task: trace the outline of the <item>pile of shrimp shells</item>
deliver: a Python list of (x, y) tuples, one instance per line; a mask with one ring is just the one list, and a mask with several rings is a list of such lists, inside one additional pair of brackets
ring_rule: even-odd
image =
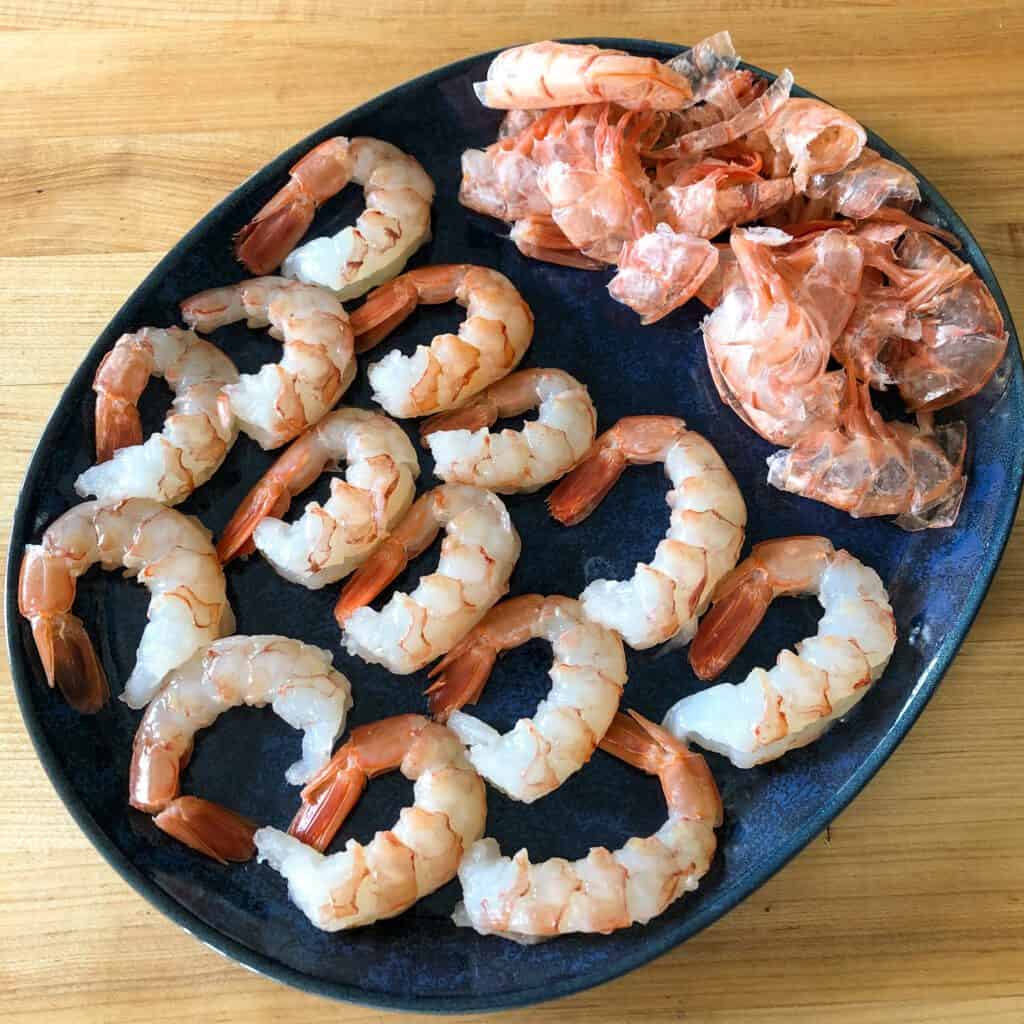
[[(890, 586), (893, 606), (900, 617), (901, 568), (921, 547), (921, 538), (901, 534), (878, 546), (873, 534), (841, 512), (768, 489), (763, 460), (771, 450), (722, 405), (708, 375), (698, 327), (703, 311), (692, 302), (662, 323), (640, 329), (632, 312), (609, 299), (597, 276), (528, 260), (457, 203), (452, 138), (428, 131), (412, 153), (443, 188), (435, 201), (432, 239), (410, 260), (410, 266), (469, 260), (502, 271), (514, 282), (538, 319), (534, 339), (521, 367), (559, 367), (586, 384), (597, 408), (599, 432), (627, 414), (672, 413), (709, 438), (739, 481), (750, 515), (748, 542), (807, 531), (809, 508), (815, 531), (866, 560)], [(636, 562), (649, 558), (668, 521), (662, 466), (632, 467), (583, 526), (565, 529), (550, 519), (540, 494), (502, 497), (525, 544), (508, 593), (579, 594), (592, 579), (628, 579)], [(630, 836), (651, 834), (665, 819), (659, 784), (601, 753), (536, 808), (525, 808), (489, 788), (487, 831), (508, 853), (527, 845), (532, 859), (582, 856), (591, 844), (617, 848)], [(855, 728), (838, 728), (768, 771), (742, 772), (708, 754), (727, 812), (715, 861), (700, 890), (666, 910), (665, 918), (699, 912), (724, 870), (736, 878), (757, 866), (759, 832), (774, 832), (774, 818), (818, 806), (832, 795), (833, 781), (862, 760), (868, 750)], [(403, 679), (344, 653), (332, 612), (339, 586), (310, 591), (281, 581), (265, 559), (255, 556), (227, 567), (227, 587), (240, 634), (282, 633), (332, 651), (336, 668), (351, 679), (355, 701), (347, 727), (406, 711), (425, 712), (425, 670)], [(299, 737), (268, 711), (228, 711), (197, 744), (181, 787), (263, 822), (286, 828), (298, 795), (280, 781), (295, 755)], [(223, 870), (160, 835), (147, 819), (131, 810), (113, 823), (115, 842), (177, 898), (216, 892), (218, 905), (252, 904), (293, 928), (306, 926), (297, 909), (284, 902), (282, 881), (254, 864)], [(192, 292), (245, 277), (230, 255), (229, 235), (277, 189), (280, 177), (268, 174), (263, 185), (234, 200), (203, 241), (172, 261), (164, 278), (125, 307), (106, 335), (146, 324), (178, 323), (177, 304)], [(100, 790), (82, 794), (88, 808), (123, 796), (137, 716), (115, 699), (94, 720), (82, 719), (53, 694), (40, 697), (47, 737), (73, 734), (78, 758), (102, 757), (109, 765)], [(80, 581), (76, 609), (95, 639), (116, 692), (135, 662), (135, 643), (145, 621), (145, 603), (135, 583), (92, 572)], [(536, 640), (500, 658), (474, 714), (503, 732), (533, 710), (548, 687), (549, 646)], [(277, 456), (242, 436), (213, 480), (180, 505), (219, 536), (230, 515)], [(701, 688), (680, 651), (627, 650), (629, 678), (623, 703), (658, 721), (678, 697)], [(70, 482), (92, 462), (92, 434), (66, 414), (48, 433), (60, 455), (43, 465), (36, 486), (36, 522), (46, 525), (78, 500)], [(733, 663), (727, 677), (738, 680), (771, 653), (813, 633), (817, 606), (786, 601), (770, 608), (757, 638)], [(342, 404), (373, 409), (365, 369), (390, 346), (404, 351), (459, 322), (460, 307), (421, 307), (378, 351), (363, 359)], [(408, 799), (409, 783), (392, 773), (374, 780), (332, 846), (391, 825)], [(456, 112), (467, 145), (487, 145), (501, 117), (445, 85), (427, 98), (439, 120)], [(221, 328), (210, 336), (246, 374), (279, 357), (279, 344), (240, 323)], [(458, 894), (456, 881), (420, 901), (400, 922), (376, 927), (435, 935), (421, 922), (449, 916)], [(363, 201), (352, 187), (318, 212), (309, 236), (332, 233), (352, 222)], [(379, 134), (401, 140), (406, 114), (385, 106), (383, 120), (358, 112), (345, 120), (347, 134)], [(886, 720), (906, 693), (881, 687), (856, 712), (862, 723)], [(140, 401), (144, 437), (161, 428), (167, 397), (151, 386)], [(409, 590), (436, 561), (438, 542), (400, 575), (386, 593)], [(897, 679), (915, 679), (922, 655), (900, 644), (889, 675)], [(429, 451), (418, 443), (418, 420), (401, 422), (420, 455), (420, 493), (434, 484)], [(328, 474), (293, 504), (290, 520), (306, 501), (327, 499)], [(101, 353), (94, 353), (73, 385), (84, 395)], [(263, 947), (294, 963), (286, 938), (263, 938)], [(335, 952), (329, 938), (315, 934), (305, 951)], [(998, 400), (998, 380), (973, 402), (976, 409)], [(459, 939), (470, 956), (486, 939), (462, 931)], [(370, 952), (374, 942), (356, 933), (346, 937), (356, 951)], [(644, 360), (647, 352), (667, 353), (672, 372)], [(82, 401), (82, 419), (91, 418), (91, 402)], [(443, 990), (422, 979), (423, 994)], [(524, 951), (528, 963), (539, 964), (538, 954)]]

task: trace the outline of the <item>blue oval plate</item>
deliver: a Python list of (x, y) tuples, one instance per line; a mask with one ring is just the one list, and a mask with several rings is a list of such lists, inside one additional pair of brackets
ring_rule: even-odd
[[(890, 755), (933, 693), (979, 608), (1010, 530), (1024, 469), (1021, 358), (1007, 307), (988, 264), (961, 219), (923, 178), (921, 214), (954, 231), (998, 302), (1011, 333), (1006, 362), (984, 393), (954, 411), (969, 423), (970, 484), (955, 528), (908, 535), (886, 521), (861, 520), (767, 487), (765, 459), (771, 450), (720, 403), (708, 374), (698, 328), (704, 310), (694, 302), (649, 328), (605, 292), (606, 277), (525, 260), (502, 235), (497, 224), (470, 216), (457, 202), (460, 153), (494, 140), (500, 115), (477, 103), (470, 84), (484, 77), (491, 54), (465, 59), (400, 87), (347, 114), (280, 156), (212, 211), (159, 264), (104, 331), (69, 384), (32, 458), (15, 514), (7, 581), (7, 626), (13, 675), (26, 725), (53, 784), (84, 832), (123, 877), (158, 908), (212, 947), (271, 977), (318, 994), (387, 1007), (464, 1013), (543, 1001), (598, 984), (651, 960), (714, 921), (765, 881), (839, 813)], [(30, 633), (15, 604), (22, 547), (77, 500), (72, 480), (93, 461), (93, 375), (100, 359), (123, 331), (178, 322), (178, 302), (189, 294), (245, 276), (231, 254), (231, 237), (285, 181), (288, 166), (317, 142), (335, 134), (380, 136), (419, 158), (438, 186), (433, 241), (415, 256), (413, 265), (466, 260), (500, 269), (516, 283), (536, 314), (537, 333), (524, 365), (562, 367), (589, 384), (604, 429), (626, 413), (674, 413), (711, 439), (738, 479), (749, 508), (749, 542), (796, 533), (823, 533), (877, 569), (889, 587), (900, 639), (885, 676), (855, 710), (818, 742), (769, 766), (741, 772), (713, 754), (709, 759), (727, 809), (718, 855), (700, 887), (650, 924), (606, 936), (571, 936), (528, 948), (454, 927), (449, 918), (460, 892), (455, 881), (396, 919), (346, 934), (317, 932), (288, 900), (282, 879), (264, 865), (221, 867), (174, 843), (126, 803), (130, 746), (139, 716), (116, 699), (94, 717), (79, 717), (45, 685)], [(548, 519), (542, 495), (508, 499), (525, 548), (512, 580), (512, 593), (579, 593), (593, 577), (627, 577), (636, 561), (649, 557), (666, 526), (665, 481), (659, 466), (631, 470), (593, 516), (572, 530)], [(538, 805), (520, 806), (491, 791), (488, 830), (508, 852), (527, 845), (533, 858), (582, 856), (591, 845), (614, 846), (657, 828), (665, 814), (658, 785), (598, 751), (589, 765)], [(355, 688), (351, 725), (403, 711), (424, 711), (424, 673), (402, 679), (343, 654), (331, 611), (338, 587), (312, 593), (280, 580), (260, 558), (228, 567), (228, 588), (241, 633), (283, 633), (329, 648)], [(183, 790), (218, 800), (261, 822), (287, 826), (298, 794), (282, 780), (298, 738), (269, 711), (236, 710), (200, 736)], [(81, 580), (76, 608), (95, 639), (116, 694), (130, 670), (148, 603), (138, 585), (96, 570)], [(531, 711), (546, 688), (550, 650), (532, 643), (501, 660), (478, 711), (501, 729)], [(625, 703), (658, 721), (673, 702), (700, 686), (679, 651), (631, 653)], [(216, 477), (182, 506), (216, 532), (273, 458), (242, 437)], [(727, 677), (736, 680), (815, 628), (816, 602), (779, 601)], [(364, 837), (394, 821), (411, 788), (397, 773), (374, 782), (341, 836)], [(213, 335), (246, 371), (277, 357), (271, 340), (238, 324)], [(395, 336), (404, 349), (458, 322), (458, 309), (421, 309)], [(311, 233), (333, 232), (356, 216), (362, 197), (352, 188), (320, 211)], [(665, 59), (681, 47), (633, 40), (593, 40)], [(145, 427), (159, 429), (167, 396), (149, 394), (143, 404)], [(364, 367), (344, 402), (370, 407)], [(870, 132), (870, 144), (892, 159), (901, 158)], [(423, 487), (432, 485), (430, 457), (423, 455)], [(396, 583), (405, 590), (428, 556)]]

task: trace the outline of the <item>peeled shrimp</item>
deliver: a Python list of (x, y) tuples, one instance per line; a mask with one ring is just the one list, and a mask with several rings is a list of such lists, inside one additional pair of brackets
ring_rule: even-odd
[(499, 272), (465, 263), (418, 268), (375, 290), (352, 318), (360, 353), (378, 344), (413, 312), (418, 304), (439, 304), (455, 300), (468, 311), (456, 335), (448, 333), (436, 336), (428, 346), (420, 345), (410, 357), (394, 350), (367, 370), (374, 398), (390, 415), (400, 418), (422, 416), (457, 407), (515, 368), (529, 347), (533, 334), (533, 313), (509, 280)]
[[(286, 723), (303, 731), (303, 758), (287, 769), (286, 778), (290, 784), (305, 783), (328, 763), (335, 739), (344, 728), (346, 715), (352, 704), (349, 680), (332, 668), (329, 652), (282, 636), (230, 636), (201, 649), (171, 674), (144, 714), (135, 735), (129, 781), (130, 804), (151, 814), (163, 811), (180, 798), (180, 775), (191, 754), (196, 732), (212, 725), (226, 709), (242, 706), (262, 707), (269, 704)], [(219, 847), (221, 812), (232, 813), (206, 800), (205, 814), (192, 817), (189, 829), (181, 829), (182, 814), (173, 812), (157, 824), (173, 823), (170, 833), (204, 854)]]
[[(248, 551), (251, 542), (282, 577), (314, 590), (347, 576), (368, 557), (412, 504), (419, 467), (415, 450), (399, 426), (381, 414), (354, 408), (343, 408), (330, 413), (294, 442), (275, 462), (251, 490), (225, 528), (216, 548), (223, 563)], [(300, 518), (290, 524), (281, 520), (294, 497), (310, 486), (327, 467), (336, 468), (339, 460), (347, 463), (345, 478), (331, 480), (331, 494), (325, 505), (309, 502)]]
[[(303, 792), (303, 804), (287, 834), (272, 828), (262, 828), (254, 835), (260, 858), (287, 879), (291, 899), (315, 926), (328, 932), (357, 927), (394, 916), (453, 879), (465, 851), (482, 835), (486, 816), (485, 785), (466, 759), (462, 745), (450, 729), (411, 713), (357, 727), (328, 764), (310, 782)], [(397, 768), (414, 783), (414, 805), (403, 809), (394, 828), (377, 832), (368, 845), (349, 838), (343, 851), (325, 857), (322, 853), (362, 794), (368, 779)]]
[(722, 802), (706, 761), (653, 723), (632, 712), (617, 715), (601, 742), (601, 749), (660, 780), (669, 813), (668, 821), (652, 836), (630, 838), (621, 849), (611, 852), (602, 847), (592, 848), (586, 857), (571, 863), (559, 857), (532, 865), (525, 848), (510, 858), (503, 856), (495, 839), (476, 841), (462, 861), (458, 872), (464, 899), (456, 908), (454, 921), (484, 934), (495, 934), (519, 942), (534, 942), (561, 934), (577, 932), (604, 934), (655, 918), (684, 893), (694, 891), (709, 867), (716, 848), (715, 828), (722, 824)]
[(547, 500), (552, 515), (564, 525), (575, 525), (587, 517), (598, 505), (628, 465), (663, 463), (673, 488), (666, 497), (671, 511), (670, 525), (650, 564), (638, 563), (632, 578), (626, 581), (594, 580), (579, 597), (586, 616), (619, 633), (631, 648), (644, 649), (675, 637), (688, 643), (719, 579), (734, 566), (745, 537), (746, 507), (735, 480), (712, 445), (700, 435), (688, 430), (682, 420), (665, 416), (626, 417), (598, 438), (592, 454), (559, 484)]
[(958, 514), (966, 483), (964, 472), (966, 429), (960, 421), (925, 430), (899, 421), (885, 422), (873, 408), (867, 383), (858, 384), (850, 370), (838, 422), (833, 428), (804, 433), (791, 448), (768, 456), (768, 482), (775, 487), (842, 509), (855, 517), (896, 515), (895, 524), (910, 531), (952, 525)]
[(285, 277), (331, 289), (342, 300), (354, 299), (402, 271), (410, 256), (430, 238), (430, 214), (435, 191), (433, 182), (418, 162), (391, 144), (378, 139), (362, 137), (350, 141), (340, 138), (330, 141), (339, 148), (345, 148), (343, 177), (332, 170), (331, 184), (337, 183), (336, 192), (351, 180), (364, 187), (365, 208), (355, 223), (333, 236), (313, 239), (291, 252), (283, 261), (282, 272)]
[(848, 115), (816, 99), (802, 98), (789, 98), (766, 123), (762, 130), (774, 157), (772, 177), (792, 174), (796, 189), (803, 193), (814, 175), (828, 175), (841, 171), (859, 157), (866, 143), (866, 134), (862, 126)]
[(206, 332), (246, 318), (249, 327), (270, 326), (270, 335), (283, 343), (284, 352), (280, 363), (263, 365), (257, 374), (243, 374), (237, 382), (223, 389), (243, 431), (266, 449), (279, 447), (319, 420), (337, 402), (354, 378), (356, 368), (353, 347), (353, 333), (341, 303), (326, 290), (276, 277), (262, 277), (196, 294), (181, 304), (182, 315), (188, 324)]
[(859, 240), (839, 230), (829, 230), (802, 241), (771, 228), (736, 228), (729, 239), (735, 262), (724, 279), (720, 300), (702, 326), (709, 367), (720, 396), (752, 429), (776, 444), (790, 444), (804, 434), (833, 426), (843, 379), (841, 372), (826, 372), (833, 342), (838, 338), (856, 305), (864, 266), (864, 250)]
[[(589, 760), (615, 715), (627, 677), (624, 650), (616, 634), (587, 619), (578, 600), (527, 594), (496, 605), (429, 673), (437, 679), (428, 691), (432, 711), (467, 745), (469, 761), (486, 780), (512, 798), (529, 804), (555, 790)], [(532, 718), (519, 719), (513, 729), (503, 735), (482, 721), (457, 709), (479, 700), (498, 655), (534, 638), (546, 639), (552, 646), (555, 660), (549, 672), (553, 687)]]
[[(444, 484), (421, 496), (391, 533), (347, 582), (334, 609), (349, 653), (383, 665), (396, 674), (410, 674), (450, 650), (507, 591), (509, 578), (521, 551), (521, 542), (503, 503), (490, 491), (459, 484)], [(365, 606), (404, 570), (409, 561), (427, 549), (443, 527), (445, 531), (437, 572), (422, 577), (412, 594), (395, 593), (379, 613)]]
[(473, 85), (477, 96), (485, 106), (502, 109), (534, 109), (600, 102), (612, 102), (628, 109), (679, 109), (692, 102), (692, 88), (685, 77), (654, 58), (636, 57), (622, 51), (602, 49), (596, 46), (543, 41), (506, 50), (495, 57), (488, 69), (486, 81)]
[(714, 678), (735, 657), (760, 622), (772, 600), (780, 596), (816, 595), (825, 611), (815, 635), (796, 644), (796, 653), (784, 650), (771, 670), (756, 668), (740, 684), (720, 684), (680, 700), (667, 713), (663, 725), (675, 736), (727, 756), (738, 767), (747, 768), (775, 759), (818, 738), (831, 723), (848, 712), (883, 673), (896, 643), (895, 623), (887, 592), (877, 574), (845, 551), (836, 551), (826, 538), (807, 536), (762, 542), (719, 586), (712, 611), (705, 617), (690, 652), (690, 661), (700, 678)]
[[(239, 380), (235, 365), (221, 350), (193, 333), (174, 327), (163, 329), (146, 327), (132, 334), (122, 335), (102, 361), (95, 375), (97, 464), (79, 475), (74, 487), (81, 496), (95, 495), (103, 503), (131, 497), (149, 498), (171, 506), (180, 503), (215, 473), (234, 444), (238, 428), (222, 388)], [(164, 377), (176, 394), (162, 432), (153, 434), (144, 443), (137, 403), (151, 376)]]
[[(596, 433), (596, 412), (585, 386), (568, 374), (558, 369), (534, 369), (519, 371), (490, 386), (464, 406), (452, 412), (439, 414), (422, 424), (420, 430), (435, 460), (435, 474), (447, 482), (473, 484), (501, 493), (530, 493), (565, 474), (589, 451)], [(518, 431), (489, 432), (486, 428), (502, 417), (516, 416), (538, 407), (538, 417)]]
[(76, 580), (97, 562), (108, 571), (121, 566), (149, 589), (152, 595), (134, 669), (127, 680), (122, 698), (132, 708), (144, 707), (169, 672), (186, 661), (202, 646), (233, 630), (234, 618), (226, 598), (225, 581), (207, 530), (200, 522), (148, 499), (130, 499), (110, 505), (92, 501), (76, 505), (56, 520), (44, 533), (40, 545), (27, 545), (20, 569), (18, 599), (20, 613), (28, 619), (49, 685), (58, 687), (71, 706), (84, 713), (96, 712), (110, 696), (106, 676), (82, 621), (71, 613), (76, 593)]

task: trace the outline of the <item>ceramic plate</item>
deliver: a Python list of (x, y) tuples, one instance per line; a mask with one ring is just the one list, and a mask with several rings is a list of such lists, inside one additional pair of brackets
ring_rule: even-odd
[[(968, 422), (970, 481), (957, 525), (911, 535), (882, 520), (863, 520), (767, 487), (765, 459), (771, 450), (720, 403), (711, 382), (698, 332), (703, 309), (695, 301), (649, 328), (606, 294), (607, 276), (556, 267), (523, 259), (495, 223), (471, 215), (457, 203), (460, 153), (494, 140), (500, 115), (479, 105), (470, 84), (484, 77), (491, 53), (454, 63), (382, 95), (302, 141), (243, 184), (184, 237), (138, 288), (93, 346), (59, 402), (28, 469), (14, 520), (7, 583), (7, 623), (13, 675), (26, 725), (54, 785), (84, 832), (125, 879), (167, 915), (220, 952), (276, 979), (322, 995), (388, 1007), (464, 1013), (546, 1000), (604, 982), (661, 955), (719, 917), (764, 882), (838, 814), (887, 759), (931, 696), (980, 606), (1011, 528), (1024, 466), (1021, 359), (1008, 310), (987, 262), (956, 213), (923, 178), (921, 215), (953, 231), (964, 241), (964, 253), (995, 295), (1010, 330), (1007, 360), (983, 393), (952, 411)], [(410, 265), (463, 261), (494, 267), (515, 281), (536, 315), (536, 336), (523, 366), (560, 366), (589, 385), (603, 430), (625, 414), (677, 414), (712, 441), (736, 476), (749, 508), (748, 542), (797, 533), (823, 533), (878, 570), (890, 591), (900, 638), (886, 675), (850, 715), (816, 743), (764, 768), (741, 772), (713, 754), (709, 759), (727, 809), (718, 853), (698, 892), (677, 902), (652, 923), (606, 936), (572, 936), (528, 948), (454, 927), (449, 918), (460, 892), (455, 881), (396, 919), (349, 933), (317, 932), (288, 900), (283, 880), (265, 865), (219, 867), (171, 840), (127, 804), (128, 757), (139, 716), (116, 699), (93, 717), (80, 717), (45, 685), (27, 624), (17, 614), (16, 581), (22, 547), (77, 500), (72, 481), (93, 460), (93, 373), (119, 334), (144, 326), (176, 323), (181, 298), (245, 276), (231, 254), (231, 237), (285, 181), (288, 166), (315, 144), (335, 134), (380, 136), (417, 157), (438, 185), (433, 238)], [(661, 467), (629, 470), (609, 499), (582, 525), (568, 530), (548, 519), (542, 493), (507, 500), (525, 547), (510, 592), (578, 594), (594, 577), (623, 578), (653, 551), (667, 524)], [(583, 856), (591, 845), (617, 846), (630, 836), (655, 831), (665, 814), (658, 783), (600, 753), (551, 796), (528, 808), (490, 791), (488, 830), (510, 852), (527, 845), (533, 858)], [(402, 711), (424, 711), (424, 674), (398, 678), (342, 653), (331, 611), (338, 587), (311, 592), (284, 582), (258, 557), (226, 570), (240, 633), (283, 633), (325, 647), (354, 684), (353, 725)], [(183, 791), (217, 800), (263, 823), (287, 827), (298, 795), (282, 778), (299, 745), (297, 736), (268, 710), (232, 710), (200, 736)], [(116, 695), (131, 669), (148, 602), (139, 585), (95, 569), (81, 580), (76, 608), (94, 638)], [(547, 686), (550, 649), (533, 642), (501, 660), (479, 707), (480, 715), (503, 730), (531, 711)], [(625, 703), (658, 721), (676, 699), (699, 688), (682, 653), (630, 652)], [(274, 458), (243, 436), (216, 477), (182, 506), (218, 534), (234, 508)], [(817, 602), (789, 600), (775, 603), (755, 638), (724, 678), (735, 680), (816, 628)], [(365, 838), (394, 821), (412, 786), (395, 774), (374, 781), (342, 835)], [(277, 344), (237, 324), (212, 335), (247, 372), (278, 358)], [(451, 305), (419, 310), (394, 337), (403, 350), (457, 324), (461, 311)], [(362, 194), (353, 187), (320, 211), (310, 233), (332, 233), (358, 215)], [(143, 399), (144, 427), (158, 430), (169, 400), (159, 385)], [(595, 40), (662, 59), (681, 47), (630, 40)], [(370, 408), (365, 368), (369, 358), (343, 401)], [(427, 555), (395, 584), (404, 591), (430, 560)], [(869, 132), (869, 144), (893, 160), (901, 157)], [(431, 460), (424, 454), (422, 487), (432, 486)], [(328, 491), (324, 479), (312, 494), (322, 500)]]

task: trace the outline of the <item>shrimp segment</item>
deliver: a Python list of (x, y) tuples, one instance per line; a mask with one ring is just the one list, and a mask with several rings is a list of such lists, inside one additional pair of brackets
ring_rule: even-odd
[(337, 180), (336, 192), (351, 180), (364, 187), (365, 209), (355, 223), (333, 236), (313, 239), (291, 252), (283, 261), (282, 274), (286, 277), (331, 289), (342, 300), (354, 299), (402, 271), (410, 256), (430, 238), (430, 214), (435, 191), (433, 181), (416, 160), (388, 142), (361, 136), (350, 141), (340, 138), (332, 141), (346, 144), (345, 175)]
[[(516, 372), (496, 383), (457, 410), (432, 417), (421, 425), (420, 431), (435, 460), (435, 474), (443, 480), (486, 487), (499, 493), (530, 493), (567, 473), (589, 450), (596, 434), (596, 412), (585, 386), (568, 374), (558, 369), (533, 369)], [(493, 434), (486, 429), (499, 418), (516, 416), (539, 406), (537, 420), (526, 423), (521, 431), (504, 430)]]
[(788, 450), (775, 452), (768, 459), (768, 482), (775, 487), (842, 509), (855, 517), (896, 515), (895, 524), (910, 531), (953, 525), (957, 517), (965, 488), (966, 427), (960, 421), (926, 430), (899, 421), (885, 422), (872, 406), (868, 385), (856, 383), (852, 370), (847, 373), (847, 387), (836, 427), (806, 433)]
[(602, 49), (596, 46), (543, 41), (506, 50), (495, 57), (488, 69), (486, 81), (473, 85), (477, 97), (485, 106), (501, 109), (535, 109), (601, 102), (613, 102), (627, 109), (679, 109), (692, 103), (692, 89), (686, 77), (653, 58), (636, 57), (622, 51)]
[[(303, 791), (303, 805), (287, 834), (272, 828), (262, 828), (254, 834), (260, 862), (267, 862), (287, 880), (290, 897), (316, 927), (328, 932), (357, 927), (397, 915), (453, 878), (464, 852), (482, 835), (486, 816), (485, 784), (466, 760), (462, 745), (450, 729), (410, 713), (355, 728), (347, 741)], [(414, 783), (414, 805), (403, 809), (394, 828), (378, 832), (366, 846), (350, 838), (343, 851), (324, 857), (323, 852), (364, 790), (369, 778), (397, 768)]]
[[(236, 383), (239, 375), (232, 362), (222, 351), (192, 332), (173, 327), (163, 329), (149, 327), (121, 336), (102, 361), (95, 375), (97, 464), (82, 473), (75, 481), (75, 490), (82, 496), (95, 495), (100, 501), (109, 502), (131, 497), (149, 498), (172, 506), (182, 501), (216, 472), (237, 438), (237, 426), (222, 387)], [(162, 432), (151, 435), (144, 444), (137, 403), (151, 376), (164, 377), (176, 394)]]
[[(586, 618), (579, 602), (568, 598), (525, 595), (500, 603), (430, 671), (435, 683), (428, 689), (432, 713), (450, 727), (468, 747), (468, 759), (485, 779), (512, 798), (529, 804), (553, 791), (588, 761), (615, 714), (627, 676), (624, 651), (617, 635)], [(543, 638), (551, 643), (555, 660), (549, 673), (553, 686), (533, 717), (520, 719), (512, 730), (502, 735), (480, 720), (458, 709), (479, 699), (498, 655), (533, 638)]]
[(180, 304), (183, 317), (190, 326), (207, 331), (245, 319), (249, 327), (270, 326), (270, 335), (283, 343), (284, 354), (278, 364), (265, 364), (257, 374), (245, 374), (223, 389), (243, 431), (265, 449), (279, 447), (322, 418), (331, 409), (351, 383), (356, 371), (353, 347), (353, 336), (347, 315), (336, 297), (323, 289), (275, 277), (262, 277), (196, 294)]
[(775, 759), (818, 738), (831, 723), (848, 712), (883, 673), (896, 643), (895, 621), (886, 590), (876, 573), (845, 551), (836, 551), (824, 537), (799, 537), (763, 542), (721, 583), (712, 612), (703, 621), (691, 652), (691, 661), (702, 678), (709, 678), (723, 669), (748, 640), (774, 596), (816, 594), (825, 611), (815, 635), (796, 644), (796, 653), (784, 650), (771, 670), (756, 668), (740, 684), (720, 684), (679, 700), (669, 711), (662, 724), (674, 735), (727, 756), (737, 767), (747, 768)]
[(151, 814), (162, 810), (180, 794), (180, 773), (190, 756), (196, 732), (212, 725), (224, 711), (238, 706), (261, 707), (271, 704), (275, 713), (290, 725), (303, 731), (303, 757), (287, 769), (286, 778), (290, 784), (305, 783), (328, 762), (335, 739), (343, 731), (347, 711), (353, 706), (348, 678), (333, 669), (329, 652), (282, 636), (230, 636), (204, 647), (171, 674), (142, 717), (135, 736), (129, 783), (130, 804)]
[(525, 848), (511, 858), (503, 856), (495, 839), (476, 841), (458, 868), (464, 895), (454, 914), (455, 924), (520, 942), (533, 942), (571, 932), (606, 933), (655, 918), (684, 893), (694, 891), (709, 867), (717, 845), (714, 829), (722, 823), (722, 801), (705, 760), (653, 723), (632, 712), (617, 714), (600, 744), (602, 749), (645, 773), (659, 777), (669, 813), (667, 822), (652, 836), (630, 838), (621, 849), (611, 852), (602, 847), (592, 848), (586, 857), (571, 863), (558, 857), (533, 865)]
[(298, 160), (289, 170), (290, 179), (237, 234), (234, 243), (235, 256), (254, 275), (269, 275), (277, 268), (306, 232), (318, 207), (346, 186), (351, 177), (352, 163), (349, 140), (343, 137), (335, 137), (321, 143)]
[(457, 334), (438, 334), (428, 346), (420, 345), (411, 357), (394, 350), (367, 370), (374, 398), (394, 418), (421, 416), (455, 408), (515, 368), (528, 348), (533, 336), (533, 314), (507, 277), (490, 269), (464, 264), (424, 267), (409, 272), (374, 291), (352, 318), (360, 352), (365, 351), (395, 329), (420, 304), (442, 304), (454, 299), (468, 311)]
[[(365, 560), (412, 504), (419, 467), (415, 451), (400, 426), (381, 414), (345, 407), (328, 414), (287, 449), (248, 494), (224, 530), (216, 549), (223, 563), (255, 546), (284, 578), (315, 590), (343, 578)], [(311, 501), (300, 518), (291, 524), (281, 521), (293, 498), (313, 484), (327, 466), (336, 467), (338, 460), (347, 462), (345, 479), (332, 479), (330, 499), (323, 505)]]
[(234, 629), (234, 618), (226, 598), (225, 581), (208, 532), (199, 521), (147, 499), (131, 499), (116, 503), (85, 502), (70, 509), (46, 529), (40, 545), (27, 545), (19, 575), (19, 611), (30, 623), (49, 686), (57, 686), (71, 705), (83, 713), (94, 713), (106, 702), (109, 692), (106, 676), (81, 620), (72, 614), (77, 578), (98, 562), (108, 571), (122, 565), (151, 591), (148, 620), (138, 647), (136, 664), (126, 683), (122, 699), (131, 707), (144, 707), (169, 672), (190, 658), (199, 647)]
[(548, 502), (552, 516), (565, 525), (575, 525), (587, 517), (597, 506), (629, 464), (663, 463), (673, 487), (666, 498), (672, 513), (666, 538), (659, 543), (651, 564), (639, 563), (629, 581), (594, 580), (579, 597), (586, 616), (619, 633), (633, 649), (644, 649), (677, 636), (682, 644), (689, 641), (719, 579), (734, 566), (743, 542), (747, 508), (731, 474), (713, 447), (702, 436), (687, 430), (683, 420), (662, 416), (626, 417), (597, 439), (593, 453), (556, 487)]
[[(335, 610), (349, 654), (357, 654), (367, 662), (383, 664), (394, 674), (410, 674), (451, 649), (507, 591), (509, 578), (521, 551), (521, 542), (504, 505), (492, 492), (464, 485), (444, 484), (421, 496), (393, 531), (345, 584)], [(445, 534), (436, 573), (422, 577), (412, 594), (396, 593), (379, 613), (365, 606), (402, 572), (409, 561), (427, 549), (443, 527)]]

